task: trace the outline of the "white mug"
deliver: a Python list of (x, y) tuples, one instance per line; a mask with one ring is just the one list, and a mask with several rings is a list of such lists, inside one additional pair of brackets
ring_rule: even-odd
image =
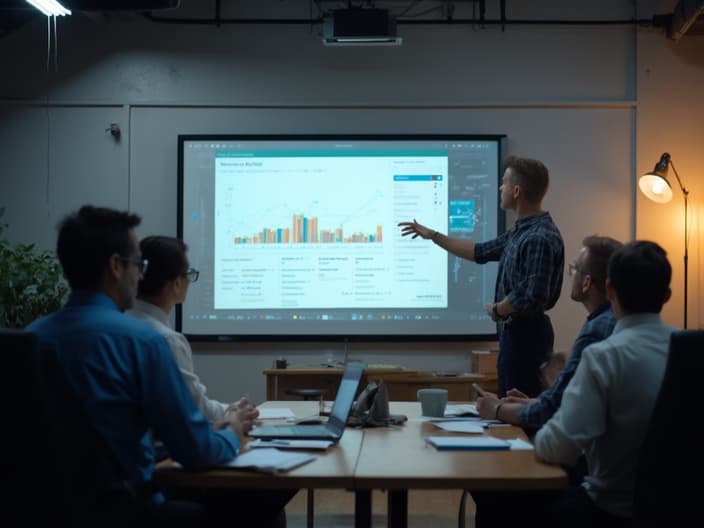
[(448, 390), (437, 388), (426, 388), (417, 390), (417, 399), (421, 402), (422, 416), (437, 417), (443, 417), (445, 413), (445, 409), (448, 401)]

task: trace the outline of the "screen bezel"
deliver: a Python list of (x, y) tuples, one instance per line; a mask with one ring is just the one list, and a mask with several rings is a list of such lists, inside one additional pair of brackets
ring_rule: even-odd
[[(189, 141), (371, 141), (440, 141), (493, 141), (497, 143), (497, 164), (499, 170), (497, 186), (501, 184), (503, 161), (506, 156), (507, 135), (503, 134), (468, 134), (456, 133), (440, 134), (431, 134), (179, 134), (177, 138), (177, 236), (182, 239), (184, 231), (183, 218), (184, 194), (184, 144)], [(185, 334), (189, 341), (202, 342), (279, 342), (283, 341), (302, 342), (426, 342), (496, 341), (498, 335), (494, 332), (487, 334), (443, 334), (439, 335), (417, 334), (279, 334), (272, 335), (258, 334)], [(506, 218), (501, 208), (497, 206), (497, 236), (506, 230)], [(175, 313), (175, 327), (177, 331), (182, 332), (182, 307), (177, 303)], [(497, 192), (496, 201), (500, 204), (500, 196)]]

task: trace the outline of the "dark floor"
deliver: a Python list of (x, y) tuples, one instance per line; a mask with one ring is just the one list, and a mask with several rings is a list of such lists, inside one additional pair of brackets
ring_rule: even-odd
[[(409, 513), (408, 524), (409, 528), (457, 528), (458, 519), (459, 501), (462, 493), (458, 490), (445, 491), (412, 490), (409, 494)], [(354, 528), (354, 494), (343, 490), (315, 490), (315, 528)], [(306, 491), (302, 489), (286, 507), (288, 524), (288, 528), (306, 528)], [(386, 527), (386, 495), (380, 491), (375, 491), (373, 497), (373, 528)], [(466, 528), (474, 528), (474, 505), (470, 498), (467, 505)]]

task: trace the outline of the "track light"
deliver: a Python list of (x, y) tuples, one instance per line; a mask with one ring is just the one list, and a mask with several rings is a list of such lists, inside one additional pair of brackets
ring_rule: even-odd
[(61, 16), (70, 15), (73, 13), (68, 9), (66, 8), (57, 1), (55, 0), (27, 0), (27, 2), (47, 16)]

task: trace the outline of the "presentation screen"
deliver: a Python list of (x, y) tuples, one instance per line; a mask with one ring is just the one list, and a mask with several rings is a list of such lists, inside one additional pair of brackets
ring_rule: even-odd
[(412, 220), (454, 237), (480, 241), (495, 238), (504, 228), (503, 212), (498, 208), (503, 136), (449, 135), (298, 136), (184, 135), (179, 137), (178, 233), (189, 247), (190, 264), (201, 272), (198, 281), (190, 286), (186, 300), (177, 312), (176, 326), (191, 339), (218, 340), (262, 338), (273, 339), (487, 339), (495, 336), (496, 328), (483, 307), (494, 298), (497, 264), (480, 265), (451, 255), (431, 241), (401, 236), (398, 222)]

